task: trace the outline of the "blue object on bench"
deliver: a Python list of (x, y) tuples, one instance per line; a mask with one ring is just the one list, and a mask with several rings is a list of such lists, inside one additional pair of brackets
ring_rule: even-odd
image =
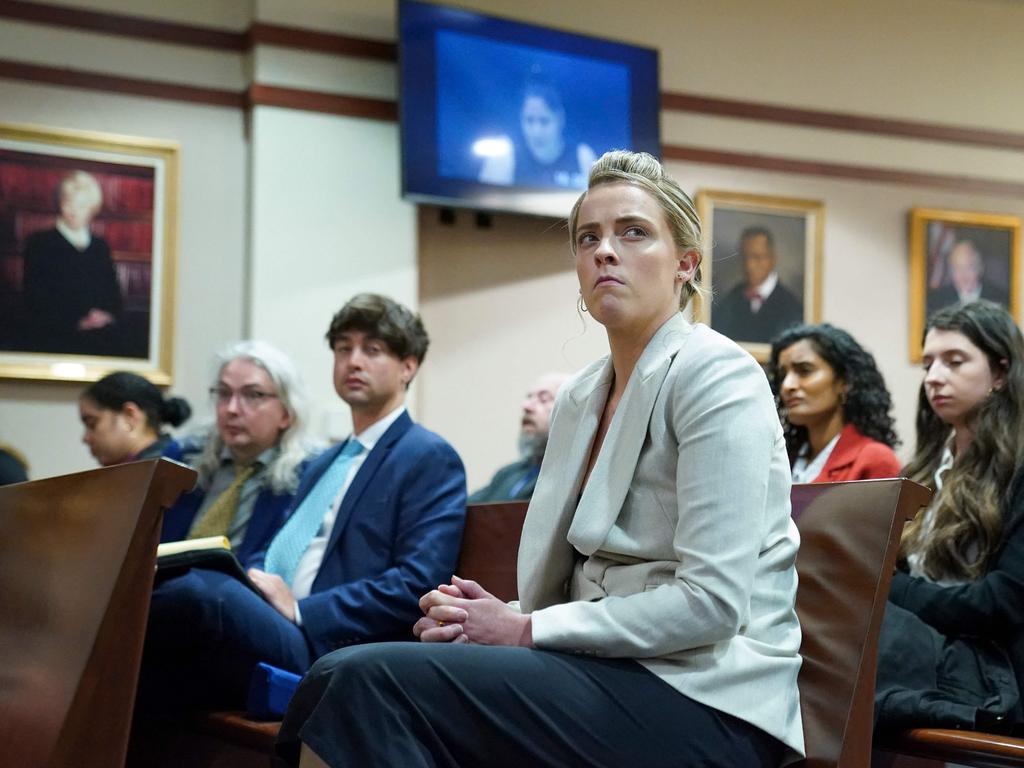
[(248, 715), (254, 719), (263, 720), (273, 720), (282, 718), (302, 676), (275, 667), (260, 661), (254, 670), (251, 678), (246, 706)]

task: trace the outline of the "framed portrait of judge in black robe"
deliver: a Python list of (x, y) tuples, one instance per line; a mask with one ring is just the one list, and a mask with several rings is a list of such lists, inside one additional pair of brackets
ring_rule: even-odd
[(91, 381), (114, 369), (134, 371), (161, 385), (171, 383), (178, 148), (175, 142), (0, 123), (0, 378)]

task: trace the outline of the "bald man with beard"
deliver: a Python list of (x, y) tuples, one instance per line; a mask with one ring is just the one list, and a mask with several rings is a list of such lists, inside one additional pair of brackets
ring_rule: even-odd
[(468, 503), (490, 502), (514, 500), (529, 500), (532, 496), (546, 447), (551, 416), (557, 392), (569, 377), (569, 374), (552, 372), (541, 375), (528, 391), (523, 404), (519, 440), (519, 460), (499, 469), (487, 485), (469, 496)]

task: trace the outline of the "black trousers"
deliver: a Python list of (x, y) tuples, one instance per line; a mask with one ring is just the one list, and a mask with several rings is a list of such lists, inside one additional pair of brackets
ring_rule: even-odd
[(302, 631), (234, 577), (220, 572), (196, 568), (157, 584), (152, 593), (136, 706), (148, 717), (177, 716), (181, 711), (215, 707), (240, 708), (244, 706), (253, 669), (260, 660), (301, 675), (315, 658)]
[(326, 655), (315, 664), (297, 690), (282, 727), (277, 748), (286, 759), (297, 761), (300, 739), (333, 768), (361, 767), (476, 766), (592, 766), (765, 768), (777, 766), (786, 750), (781, 743), (752, 725), (689, 699), (631, 660), (609, 660), (520, 648), (441, 644), (385, 643), (348, 648)]

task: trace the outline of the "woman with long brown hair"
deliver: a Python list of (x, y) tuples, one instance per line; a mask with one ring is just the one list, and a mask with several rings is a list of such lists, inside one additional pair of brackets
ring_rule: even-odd
[(934, 490), (933, 502), (904, 529), (901, 566), (894, 577), (880, 645), (877, 703), (879, 722), (883, 727), (938, 726), (985, 729), (1007, 727), (1024, 722), (1019, 701), (1024, 665), (1024, 448), (1024, 340), (1012, 317), (995, 303), (980, 301), (939, 311), (928, 321), (923, 352), (925, 374), (919, 397), (917, 452), (903, 473)]

